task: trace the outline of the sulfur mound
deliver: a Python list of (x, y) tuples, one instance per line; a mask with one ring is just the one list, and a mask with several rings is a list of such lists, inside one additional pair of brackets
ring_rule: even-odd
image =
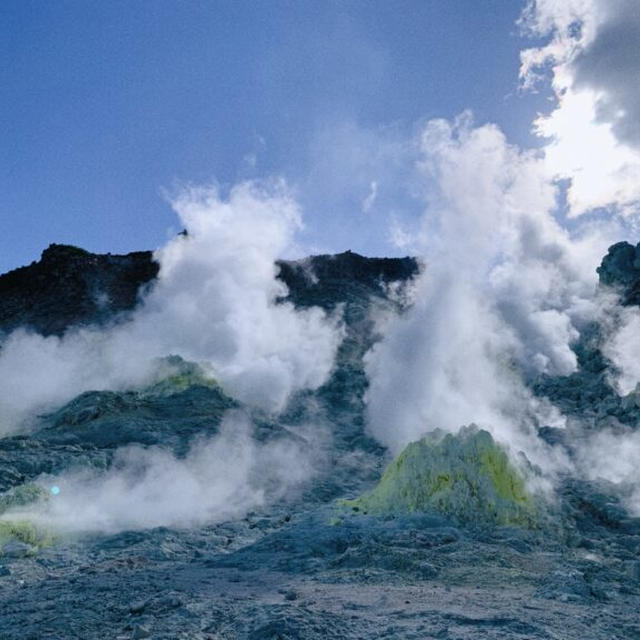
[(345, 504), (355, 511), (373, 514), (435, 512), (469, 523), (535, 527), (538, 522), (538, 509), (534, 498), (528, 493), (523, 477), (510, 462), (505, 450), (493, 440), (491, 434), (474, 426), (462, 428), (458, 434), (445, 434), (438, 430), (411, 444), (389, 465), (377, 486), (370, 492)]
[(157, 363), (158, 370), (155, 381), (141, 392), (143, 397), (168, 396), (188, 390), (191, 386), (201, 386), (211, 388), (218, 388), (218, 382), (210, 376), (200, 364), (187, 361), (176, 355), (171, 355), (164, 358), (160, 358)]

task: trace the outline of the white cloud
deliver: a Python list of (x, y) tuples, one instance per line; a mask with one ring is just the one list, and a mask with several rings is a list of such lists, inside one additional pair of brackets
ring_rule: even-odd
[(549, 115), (539, 115), (534, 124), (534, 133), (549, 140), (544, 149), (548, 167), (554, 176), (571, 179), (568, 195), (569, 215), (574, 217), (596, 208), (610, 207), (627, 216), (637, 214), (640, 190), (640, 86), (637, 81), (640, 70), (640, 58), (637, 44), (640, 37), (640, 12), (635, 0), (530, 0), (521, 22), (532, 34), (548, 39), (547, 44), (523, 51), (521, 55), (521, 76), (525, 87), (531, 87), (551, 73), (551, 85), (558, 103)]

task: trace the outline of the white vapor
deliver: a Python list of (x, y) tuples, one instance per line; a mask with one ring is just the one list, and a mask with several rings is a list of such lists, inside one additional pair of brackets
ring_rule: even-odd
[[(390, 232), (396, 243), (414, 249), (427, 265), (416, 284), (414, 308), (391, 323), (385, 318), (387, 333), (366, 357), (370, 384), (367, 396), (368, 426), (375, 437), (395, 452), (433, 428), (455, 431), (472, 421), (488, 429), (514, 453), (521, 450), (548, 472), (570, 468), (572, 463), (537, 438), (536, 425), (563, 426), (565, 420), (558, 410), (529, 391), (524, 380), (539, 373), (564, 376), (576, 370), (577, 360), (572, 348), (586, 324), (610, 311), (610, 297), (596, 293), (596, 265), (626, 225), (631, 226), (640, 201), (640, 121), (637, 44), (640, 21), (638, 4), (624, 0), (530, 0), (520, 21), (521, 28), (548, 43), (521, 52), (521, 81), (527, 90), (548, 79), (556, 100), (550, 114), (537, 116), (533, 131), (545, 139), (541, 149), (529, 151), (510, 145), (496, 125), (474, 126), (466, 113), (454, 121), (433, 120), (425, 124), (420, 137), (422, 179), (425, 204), (417, 231), (407, 231), (396, 221)], [(637, 351), (627, 345), (640, 334), (637, 312), (627, 311), (606, 354), (619, 366), (618, 386), (625, 394), (638, 383)], [(596, 471), (588, 469), (588, 448), (581, 447), (574, 471), (590, 478)], [(566, 179), (566, 218), (574, 218), (564, 225), (561, 186)], [(610, 452), (627, 451), (623, 435)], [(613, 53), (605, 46), (617, 39)], [(599, 216), (579, 216), (598, 210)]]
[(297, 311), (292, 304), (277, 301), (287, 293), (286, 286), (277, 279), (275, 260), (292, 247), (301, 220), (298, 207), (283, 183), (266, 184), (246, 183), (235, 186), (224, 199), (216, 188), (193, 188), (184, 190), (172, 203), (189, 235), (177, 236), (155, 254), (161, 268), (156, 284), (129, 322), (108, 329), (86, 328), (71, 330), (62, 337), (44, 337), (19, 330), (8, 337), (0, 352), (0, 419), (4, 433), (17, 426), (27, 415), (56, 407), (86, 390), (119, 389), (144, 384), (154, 374), (153, 364), (156, 359), (173, 353), (204, 364), (232, 397), (273, 413), (282, 409), (290, 393), (300, 389), (319, 387), (329, 375), (342, 334), (337, 318), (329, 318), (318, 308)]
[(427, 263), (424, 273), (417, 282), (414, 307), (389, 328), (385, 338), (368, 354), (367, 371), (369, 376), (368, 413), (372, 434), (395, 451), (435, 427), (455, 431), (461, 426), (473, 422), (490, 429), (499, 440), (540, 460), (547, 456), (532, 430), (536, 423), (561, 422), (561, 417), (546, 403), (534, 398), (522, 382), (522, 372), (567, 374), (576, 369), (576, 358), (570, 346), (578, 337), (580, 328), (596, 311), (591, 299), (595, 289), (595, 268), (610, 239), (602, 234), (585, 234), (573, 238), (554, 220), (557, 192), (539, 155), (510, 146), (496, 126), (475, 127), (466, 113), (453, 123), (442, 120), (429, 121), (421, 133), (421, 165), (427, 198), (426, 209), (415, 247)]
[(623, 503), (632, 515), (640, 516), (640, 474), (638, 470), (638, 461), (640, 454), (640, 433), (628, 430), (617, 432), (610, 430), (605, 430), (593, 434), (580, 443), (577, 449), (577, 458), (576, 462), (579, 473), (591, 480), (598, 481), (604, 480), (617, 486), (620, 490)]
[(371, 209), (377, 197), (378, 188), (378, 184), (376, 181), (372, 181), (370, 185), (370, 189), (369, 193), (363, 201), (362, 208), (363, 212), (367, 212)]
[(627, 395), (635, 390), (640, 381), (640, 310), (636, 306), (621, 308), (612, 308), (609, 312), (609, 316), (604, 323), (606, 335), (602, 348), (603, 355), (612, 363), (613, 369), (610, 373), (610, 381), (620, 395)]
[[(382, 338), (364, 357), (369, 386), (366, 397), (367, 426), (373, 436), (395, 453), (433, 428), (455, 431), (471, 422), (487, 429), (513, 453), (522, 452), (549, 474), (568, 469), (584, 477), (640, 486), (640, 474), (632, 461), (640, 454), (640, 437), (620, 430), (599, 433), (578, 444), (574, 461), (536, 436), (538, 425), (565, 426), (565, 417), (548, 401), (534, 396), (525, 381), (540, 374), (567, 376), (576, 370), (578, 360), (572, 348), (589, 322), (613, 315), (603, 353), (617, 367), (611, 378), (621, 396), (632, 392), (640, 380), (640, 314), (637, 309), (613, 310), (609, 297), (598, 297), (596, 269), (607, 248), (640, 213), (640, 96), (638, 46), (640, 19), (638, 0), (528, 0), (520, 22), (521, 29), (544, 42), (520, 53), (520, 81), (525, 90), (546, 82), (554, 100), (549, 113), (537, 115), (532, 127), (542, 146), (532, 151), (513, 146), (495, 124), (476, 125), (466, 112), (455, 119), (422, 121), (410, 134), (400, 126), (367, 131), (351, 123), (315, 137), (306, 189), (328, 209), (345, 200), (354, 212), (352, 219), (322, 219), (329, 230), (353, 230), (354, 240), (365, 243), (376, 215), (390, 221), (391, 242), (418, 255), (425, 267), (405, 294), (412, 306), (402, 314), (379, 313)], [(28, 417), (61, 404), (85, 390), (132, 388), (152, 380), (156, 358), (172, 354), (201, 363), (232, 397), (268, 412), (281, 412), (293, 391), (318, 388), (329, 377), (343, 332), (339, 319), (316, 308), (301, 310), (280, 301), (288, 291), (277, 278), (276, 259), (290, 251), (302, 222), (298, 206), (283, 183), (242, 183), (223, 196), (216, 188), (187, 188), (172, 203), (189, 235), (176, 237), (155, 253), (161, 267), (157, 282), (129, 322), (106, 329), (83, 328), (49, 339), (20, 330), (7, 337), (0, 352), (0, 434), (16, 428)], [(159, 449), (131, 448), (118, 452), (114, 469), (103, 474), (71, 473), (55, 479), (63, 491), (39, 517), (57, 526), (102, 530), (197, 523), (233, 517), (289, 490), (312, 472), (313, 462), (299, 446), (254, 443), (246, 417), (230, 414), (217, 438), (199, 442), (183, 460)], [(630, 504), (640, 507), (640, 491), (633, 490)]]
[[(217, 436), (195, 442), (184, 458), (179, 458), (159, 447), (146, 448), (132, 446), (117, 450), (113, 463), (108, 471), (72, 470), (57, 476), (44, 476), (36, 481), (47, 491), (54, 485), (58, 493), (45, 502), (5, 514), (5, 518), (25, 517), (58, 533), (77, 532), (111, 533), (162, 526), (185, 527), (218, 522), (243, 516), (249, 511), (294, 491), (312, 476), (320, 460), (312, 457), (317, 448), (299, 437), (259, 444), (251, 436), (252, 426), (247, 416), (235, 410), (225, 416)], [(315, 429), (308, 433), (316, 444), (322, 432)]]
[[(604, 208), (606, 215), (622, 216), (630, 229), (637, 231), (640, 211), (640, 25), (640, 6), (637, 0), (529, 0), (520, 25), (534, 36), (546, 39), (546, 44), (522, 51), (520, 76), (526, 89), (549, 79), (557, 103), (550, 114), (539, 116), (534, 123), (534, 132), (546, 140), (544, 158), (551, 174), (570, 181), (567, 195), (568, 215), (575, 218), (591, 211)], [(637, 435), (624, 430), (619, 424), (617, 430), (598, 433), (576, 443), (578, 473), (593, 479), (601, 478), (621, 485), (626, 494), (626, 503), (635, 514), (640, 513), (640, 473), (635, 462), (640, 451), (640, 442)], [(603, 305), (598, 318), (604, 333), (602, 353), (610, 361), (609, 381), (620, 395), (626, 396), (634, 391), (640, 381), (640, 315), (636, 307), (623, 307), (603, 296)], [(625, 402), (636, 402), (633, 394)]]

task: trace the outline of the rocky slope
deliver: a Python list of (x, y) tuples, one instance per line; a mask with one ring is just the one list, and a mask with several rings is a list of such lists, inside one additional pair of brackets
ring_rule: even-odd
[[(373, 305), (399, 307), (401, 298), (388, 295), (390, 282), (407, 282), (420, 268), (413, 259), (370, 259), (349, 253), (280, 263), (280, 274), (296, 306), (344, 307), (346, 333), (332, 377), (317, 393), (298, 393), (278, 419), (253, 412), (253, 441), (306, 444), (305, 424), (312, 422), (328, 431), (324, 441), (317, 443), (319, 466), (300, 492), (275, 498), (239, 517), (222, 522), (179, 528), (160, 527), (116, 533), (39, 539), (27, 525), (0, 530), (0, 639), (126, 638), (279, 640), (345, 638), (559, 638), (640, 638), (640, 520), (629, 516), (608, 486), (565, 478), (549, 526), (539, 524), (516, 472), (485, 432), (470, 430), (458, 436), (423, 441), (410, 446), (392, 465), (388, 453), (364, 431), (364, 398), (367, 383), (361, 358), (377, 337), (369, 312)], [(87, 392), (38, 420), (30, 434), (0, 438), (0, 523), (7, 522), (15, 505), (44, 499), (31, 483), (69, 468), (106, 470), (112, 467), (119, 447), (132, 444), (169, 450), (182, 457), (199, 438), (217, 433), (224, 415), (238, 404), (190, 364), (173, 358), (171, 374), (145, 390)], [(122, 321), (158, 273), (150, 253), (98, 257), (70, 247), (53, 247), (43, 253), (43, 260), (0, 277), (0, 325), (6, 332), (24, 323), (43, 333), (61, 334), (73, 324)], [(610, 411), (625, 418), (628, 429), (637, 428), (638, 416), (608, 387), (596, 329), (579, 345), (581, 370), (569, 377), (537, 379), (533, 389), (563, 403), (563, 409), (582, 419), (591, 416), (591, 429)], [(613, 246), (599, 271), (603, 285), (620, 287), (626, 302), (634, 305), (640, 279), (634, 256), (640, 249), (622, 244)], [(487, 500), (493, 500), (510, 518), (488, 517)], [(562, 434), (547, 427), (540, 434), (562, 448)], [(475, 505), (472, 516), (462, 510), (465, 495)]]

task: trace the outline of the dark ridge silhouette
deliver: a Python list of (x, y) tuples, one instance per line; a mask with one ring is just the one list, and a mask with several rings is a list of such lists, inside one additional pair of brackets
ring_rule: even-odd
[(70, 325), (87, 324), (104, 324), (120, 313), (126, 312), (134, 308), (144, 287), (157, 276), (159, 268), (150, 251), (135, 252), (124, 255), (94, 254), (79, 248), (67, 245), (51, 244), (42, 254), (40, 260), (0, 276), (0, 330), (8, 332), (20, 326), (26, 326), (44, 335), (61, 335)]
[[(0, 276), (0, 331), (9, 332), (21, 326), (30, 328), (44, 335), (62, 335), (71, 325), (103, 325), (120, 316), (125, 317), (136, 306), (145, 290), (152, 286), (160, 268), (151, 251), (140, 251), (124, 255), (95, 254), (70, 245), (51, 244), (43, 253), (40, 260)], [(289, 287), (289, 299), (299, 306), (319, 305), (328, 308), (355, 298), (361, 299), (371, 295), (384, 295), (385, 282), (410, 278), (418, 272), (418, 262), (412, 258), (368, 258), (348, 251), (340, 254), (315, 256), (298, 261), (278, 261), (279, 276)]]

